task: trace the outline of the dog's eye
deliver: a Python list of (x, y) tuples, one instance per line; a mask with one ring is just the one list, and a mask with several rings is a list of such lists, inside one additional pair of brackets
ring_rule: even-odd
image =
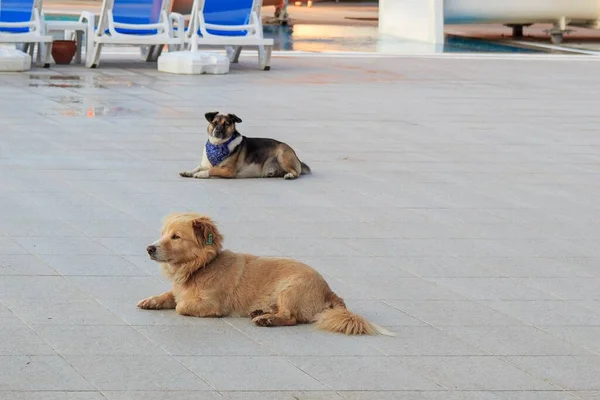
[(180, 236), (179, 236), (175, 234), (173, 234), (171, 238), (172, 240), (176, 240), (180, 239)]

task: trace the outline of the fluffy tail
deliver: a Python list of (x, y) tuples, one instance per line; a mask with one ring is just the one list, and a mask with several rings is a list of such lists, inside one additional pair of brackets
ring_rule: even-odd
[(318, 329), (350, 335), (378, 335), (395, 336), (395, 334), (375, 324), (371, 323), (364, 318), (347, 310), (341, 300), (341, 304), (334, 304), (333, 308), (327, 309), (315, 317), (315, 325)]
[(309, 166), (303, 162), (301, 162), (301, 173), (302, 175), (311, 174), (311, 170)]

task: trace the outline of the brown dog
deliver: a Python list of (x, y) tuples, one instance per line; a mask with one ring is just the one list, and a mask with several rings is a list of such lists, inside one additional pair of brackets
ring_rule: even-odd
[(283, 177), (287, 179), (296, 179), (302, 174), (310, 174), (311, 170), (306, 164), (300, 161), (295, 152), (289, 145), (273, 139), (257, 138), (249, 138), (242, 135), (237, 131), (236, 124), (243, 121), (234, 114), (223, 115), (216, 112), (205, 113), (205, 117), (208, 122), (208, 136), (200, 166), (190, 172), (181, 172), (179, 176), (203, 179), (212, 177), (233, 178)]
[(138, 307), (145, 309), (175, 309), (178, 314), (202, 317), (249, 316), (257, 326), (288, 326), (304, 323), (315, 322), (317, 327), (324, 330), (352, 335), (367, 334), (377, 334), (394, 335), (388, 331), (347, 310), (344, 301), (333, 292), (320, 274), (310, 267), (292, 259), (258, 257), (251, 255), (222, 250), (223, 237), (210, 218), (196, 214), (188, 213), (178, 213), (167, 216), (162, 231), (162, 237), (146, 249), (150, 258), (160, 263), (166, 276), (174, 283), (171, 291), (139, 301)]

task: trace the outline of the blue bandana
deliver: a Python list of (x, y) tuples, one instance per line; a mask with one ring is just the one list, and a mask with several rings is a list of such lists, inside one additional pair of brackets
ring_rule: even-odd
[(230, 154), (229, 144), (240, 135), (236, 132), (229, 140), (223, 143), (216, 145), (207, 140), (205, 147), (208, 159), (212, 166), (217, 166), (221, 164)]

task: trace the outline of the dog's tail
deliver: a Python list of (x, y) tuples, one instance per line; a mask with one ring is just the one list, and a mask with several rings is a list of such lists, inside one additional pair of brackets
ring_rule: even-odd
[(311, 174), (311, 170), (309, 166), (303, 162), (301, 162), (301, 175)]
[(342, 333), (348, 335), (378, 335), (395, 336), (395, 334), (379, 326), (368, 321), (363, 317), (353, 313), (347, 309), (342, 299), (333, 294), (334, 298), (332, 302), (332, 308), (327, 309), (315, 316), (315, 326), (319, 329), (332, 332)]

